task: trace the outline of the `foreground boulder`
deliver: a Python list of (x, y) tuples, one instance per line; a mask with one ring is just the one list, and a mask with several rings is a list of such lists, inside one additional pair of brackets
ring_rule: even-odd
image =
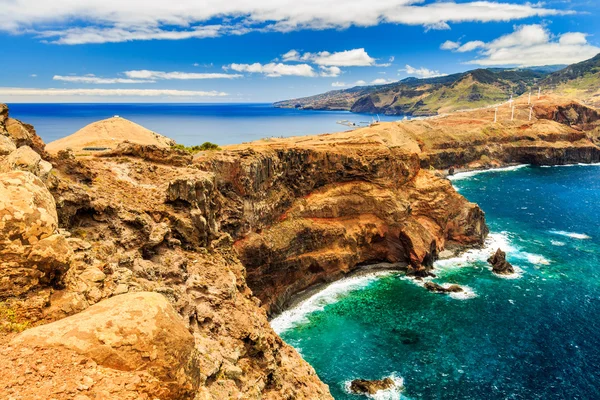
[(514, 269), (512, 265), (506, 260), (506, 253), (500, 249), (497, 249), (496, 253), (487, 260), (493, 267), (493, 272), (498, 274), (505, 275), (509, 275), (514, 273)]
[(356, 379), (351, 382), (350, 387), (350, 392), (357, 394), (364, 394), (373, 395), (382, 390), (387, 390), (395, 387), (395, 381), (389, 377), (387, 377), (381, 380), (372, 380)]
[(38, 286), (59, 286), (64, 273), (68, 270), (72, 253), (67, 245), (64, 237), (57, 231), (58, 219), (54, 199), (42, 181), (31, 173), (23, 170), (0, 174), (0, 260), (0, 299), (10, 296), (19, 296)]
[(187, 330), (183, 321), (164, 296), (156, 293), (141, 292), (116, 296), (101, 302), (80, 313), (49, 324), (30, 329), (17, 336), (10, 344), (15, 347), (27, 347), (36, 351), (54, 348), (66, 349), (92, 360), (101, 366), (120, 371), (145, 371), (159, 380), (163, 390), (169, 393), (169, 398), (183, 398), (193, 392), (199, 386), (187, 372), (189, 368), (196, 368), (193, 357), (194, 339), (191, 333)]

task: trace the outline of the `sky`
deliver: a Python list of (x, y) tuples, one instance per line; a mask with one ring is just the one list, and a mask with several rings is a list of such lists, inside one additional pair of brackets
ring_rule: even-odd
[(230, 102), (270, 102), (311, 95), (349, 87), (393, 82), (410, 76), (424, 78), (489, 67), (519, 67), (576, 63), (600, 54), (599, 0), (550, 0), (538, 3), (516, 0), (487, 1), (375, 0), (179, 0), (168, 2), (160, 0), (1, 0), (0, 37), (3, 52), (0, 79), (0, 102), (154, 102)]

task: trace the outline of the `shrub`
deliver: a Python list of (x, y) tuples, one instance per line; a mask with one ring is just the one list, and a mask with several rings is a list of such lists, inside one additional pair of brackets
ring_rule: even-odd
[(200, 151), (204, 151), (221, 150), (221, 149), (217, 144), (209, 142), (205, 142), (201, 145), (187, 146), (180, 144), (173, 145), (172, 148), (173, 148), (186, 151), (191, 153), (195, 153)]

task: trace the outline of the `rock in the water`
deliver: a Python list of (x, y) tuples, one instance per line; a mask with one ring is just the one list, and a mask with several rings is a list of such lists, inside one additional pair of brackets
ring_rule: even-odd
[(506, 256), (505, 252), (500, 249), (497, 249), (496, 253), (487, 260), (493, 267), (493, 272), (499, 274), (508, 275), (514, 273), (514, 269), (512, 265), (506, 260)]
[(357, 394), (367, 394), (372, 395), (376, 394), (379, 390), (387, 390), (393, 388), (395, 384), (394, 380), (388, 377), (381, 380), (372, 380), (356, 379), (351, 382), (350, 387), (350, 391)]
[(464, 290), (458, 285), (454, 284), (447, 287), (445, 287), (433, 282), (426, 282), (424, 285), (425, 288), (431, 292), (440, 293), (452, 293), (463, 292)]
[[(172, 395), (192, 392), (198, 385), (197, 374), (188, 374), (189, 368), (198, 368), (194, 360), (194, 339), (182, 320), (165, 297), (157, 293), (140, 292), (116, 296), (92, 306), (80, 313), (49, 324), (36, 327), (23, 332), (10, 343), (14, 346), (25, 346), (38, 349), (65, 348), (90, 358), (100, 365), (122, 371), (147, 371), (162, 381), (169, 384)], [(171, 398), (187, 398), (175, 396)]]

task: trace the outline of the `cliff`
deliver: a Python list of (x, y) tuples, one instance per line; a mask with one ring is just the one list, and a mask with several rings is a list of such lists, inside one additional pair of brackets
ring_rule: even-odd
[(282, 341), (269, 326), (267, 315), (283, 308), (292, 295), (312, 285), (337, 279), (367, 263), (388, 261), (412, 274), (426, 274), (441, 249), (480, 245), (487, 234), (483, 211), (459, 195), (436, 168), (478, 168), (527, 161), (540, 164), (598, 161), (598, 112), (576, 102), (548, 97), (538, 102), (531, 122), (519, 112), (516, 121), (506, 121), (505, 110), (495, 125), (488, 109), (422, 121), (383, 124), (339, 134), (260, 141), (192, 155), (181, 150), (124, 141), (107, 152), (76, 156), (68, 149), (49, 156), (32, 127), (8, 118), (7, 107), (0, 107), (0, 299), (0, 329), (6, 333), (0, 340), (0, 398), (73, 398), (79, 395), (91, 398), (300, 399), (331, 399), (328, 389), (296, 351)]

